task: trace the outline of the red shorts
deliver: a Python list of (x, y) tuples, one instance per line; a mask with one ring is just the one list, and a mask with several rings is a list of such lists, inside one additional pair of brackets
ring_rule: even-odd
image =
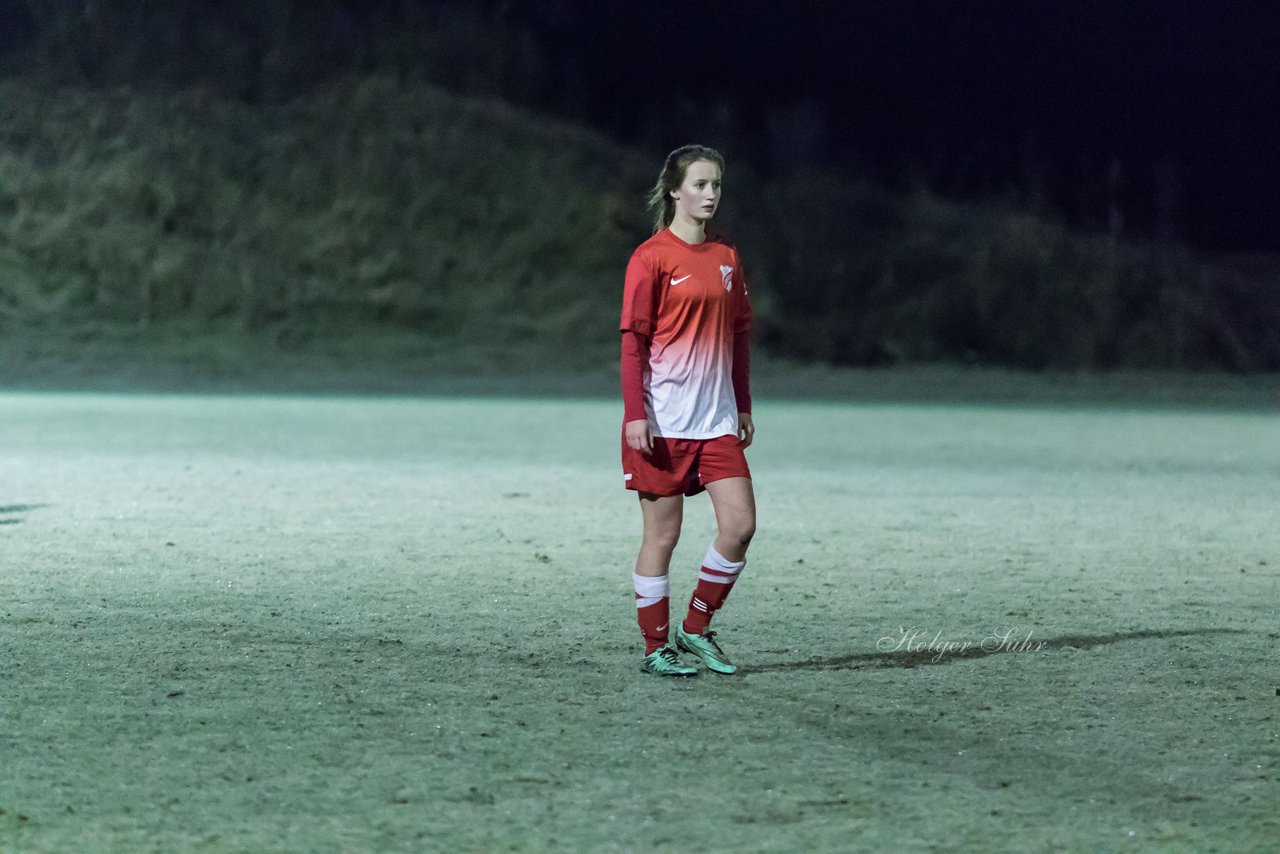
[(732, 477), (751, 477), (744, 453), (737, 436), (726, 435), (710, 439), (677, 439), (653, 437), (653, 453), (647, 456), (627, 445), (624, 431), (622, 442), (622, 465), (627, 489), (665, 496), (682, 495), (691, 496), (704, 491), (706, 483)]

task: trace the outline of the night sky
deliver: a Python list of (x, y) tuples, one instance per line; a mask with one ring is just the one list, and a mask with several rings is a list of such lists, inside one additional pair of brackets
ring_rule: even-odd
[[(593, 84), (591, 109), (597, 121), (635, 142), (655, 102), (674, 122), (699, 123), (676, 107), (683, 100), (695, 100), (704, 111), (727, 103), (738, 126), (766, 135), (773, 120), (819, 115), (820, 155), (899, 185), (921, 184), (958, 197), (989, 197), (1039, 186), (1049, 207), (1077, 226), (1098, 227), (1109, 183), (1122, 198), (1129, 229), (1142, 237), (1158, 237), (1161, 205), (1177, 240), (1212, 250), (1280, 249), (1280, 174), (1276, 162), (1280, 137), (1280, 3), (1125, 0), (1121, 2), (898, 0), (891, 2), (646, 2), (602, 4), (566, 1), (538, 6), (541, 26), (566, 62), (580, 61)], [(784, 169), (786, 146), (773, 146), (763, 165)], [(668, 141), (682, 140), (681, 130), (672, 127)]]
[[(773, 176), (810, 164), (837, 166), (904, 190), (921, 186), (952, 198), (1013, 201), (1087, 230), (1114, 228), (1116, 208), (1126, 237), (1165, 239), (1212, 251), (1280, 250), (1280, 58), (1280, 4), (1271, 0), (788, 0), (782, 3), (759, 0), (332, 0), (175, 0), (165, 3), (0, 0), (0, 57), (11, 71), (30, 60), (37, 9), (56, 7), (120, 19), (98, 31), (93, 51), (104, 69), (130, 38), (180, 59), (152, 62), (151, 81), (184, 84), (174, 69), (265, 63), (277, 26), (284, 21), (300, 66), (317, 76), (419, 59), (426, 50), (413, 34), (440, 28), (448, 15), (460, 15), (530, 35), (541, 57), (534, 81), (521, 87), (524, 106), (592, 124), (658, 157), (671, 147), (698, 139)], [(468, 47), (461, 45), (456, 62), (466, 63)]]

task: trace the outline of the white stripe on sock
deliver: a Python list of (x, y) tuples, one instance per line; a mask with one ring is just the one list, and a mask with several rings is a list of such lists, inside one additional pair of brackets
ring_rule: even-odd
[(633, 589), (638, 598), (635, 600), (637, 608), (645, 607), (656, 603), (669, 596), (669, 576), (643, 576), (633, 572)]
[(718, 553), (714, 546), (714, 540), (709, 546), (704, 561), (703, 566), (733, 575), (738, 573), (745, 567), (745, 560), (738, 562), (731, 562)]

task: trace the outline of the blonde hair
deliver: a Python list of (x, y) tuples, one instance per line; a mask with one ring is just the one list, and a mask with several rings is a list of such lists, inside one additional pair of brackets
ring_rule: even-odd
[(696, 161), (706, 161), (716, 164), (723, 175), (725, 166), (723, 156), (714, 149), (700, 145), (687, 145), (676, 149), (667, 156), (662, 171), (656, 184), (650, 193), (647, 202), (648, 208), (654, 212), (654, 234), (669, 226), (674, 217), (675, 203), (669, 193), (679, 188), (683, 183), (689, 166)]

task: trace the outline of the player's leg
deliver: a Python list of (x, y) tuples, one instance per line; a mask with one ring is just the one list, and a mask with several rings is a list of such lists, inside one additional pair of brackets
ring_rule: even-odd
[(643, 519), (643, 536), (633, 575), (638, 621), (645, 640), (645, 655), (650, 654), (667, 643), (669, 619), (669, 568), (671, 557), (679, 538), (683, 513), (683, 495), (665, 496), (641, 492), (639, 498)]
[(713, 615), (723, 605), (745, 565), (746, 550), (755, 532), (755, 503), (751, 480), (743, 476), (710, 482), (706, 486), (712, 501), (717, 523), (717, 536), (709, 546), (700, 569), (698, 579), (683, 626), (685, 632), (691, 634), (705, 633)]
[(639, 499), (643, 520), (642, 541), (636, 563), (636, 574), (649, 577), (666, 576), (669, 571), (670, 560), (679, 539), (682, 524), (684, 495), (661, 496), (653, 493), (639, 492)]
[(711, 498), (717, 523), (717, 535), (711, 546), (727, 561), (737, 563), (745, 561), (746, 553), (756, 529), (756, 507), (752, 482), (749, 477), (732, 477), (706, 483), (706, 488)]
[(684, 665), (668, 644), (669, 624), (669, 568), (671, 557), (679, 538), (683, 514), (683, 495), (661, 496), (640, 491), (639, 498), (643, 519), (643, 535), (633, 577), (638, 622), (645, 642), (645, 658), (641, 669), (661, 675), (686, 676), (696, 674), (696, 668)]
[(645, 643), (644, 671), (661, 675), (686, 676), (697, 674), (696, 668), (686, 666), (680, 660), (674, 647), (669, 644), (669, 566), (672, 553), (679, 538), (683, 514), (683, 501), (696, 459), (696, 448), (690, 443), (655, 437), (651, 454), (645, 454), (629, 447), (624, 433), (621, 446), (624, 480), (628, 488), (638, 493), (643, 519), (643, 538), (633, 574), (637, 618)]
[(712, 440), (704, 449), (700, 468), (705, 486), (710, 496), (717, 521), (717, 536), (709, 546), (703, 561), (685, 619), (676, 629), (675, 640), (679, 648), (697, 655), (713, 671), (726, 674), (735, 672), (736, 668), (716, 641), (709, 626), (714, 613), (723, 606), (745, 564), (746, 551), (755, 533), (756, 509), (752, 482), (736, 436), (728, 441)]

